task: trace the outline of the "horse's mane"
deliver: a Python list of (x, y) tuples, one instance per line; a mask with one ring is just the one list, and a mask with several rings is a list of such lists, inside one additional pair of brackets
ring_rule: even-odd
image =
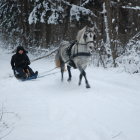
[(79, 41), (80, 41), (81, 37), (83, 36), (85, 31), (87, 27), (86, 25), (84, 28), (80, 30), (77, 34), (76, 40)]

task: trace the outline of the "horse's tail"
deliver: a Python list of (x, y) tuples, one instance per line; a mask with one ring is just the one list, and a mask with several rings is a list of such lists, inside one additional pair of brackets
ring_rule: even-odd
[(61, 67), (61, 63), (59, 59), (54, 61), (56, 62), (55, 63), (56, 67), (59, 67), (57, 68)]
[(56, 67), (61, 67), (61, 62), (59, 52), (58, 50), (55, 56), (55, 63)]
[(59, 51), (58, 51), (55, 56), (55, 64), (57, 68), (61, 68), (63, 64), (64, 68), (64, 71), (66, 71), (65, 63), (64, 62), (61, 57), (59, 53)]

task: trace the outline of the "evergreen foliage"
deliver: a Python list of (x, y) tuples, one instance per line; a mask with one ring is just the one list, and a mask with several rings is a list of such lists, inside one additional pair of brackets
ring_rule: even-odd
[[(122, 56), (127, 56), (135, 50), (135, 53), (139, 56), (138, 49), (134, 49), (132, 46), (134, 45), (127, 45), (131, 42), (131, 38), (140, 32), (140, 25), (139, 27), (140, 19), (140, 1), (138, 0), (103, 0), (23, 0), (19, 1), (15, 0), (0, 0), (0, 36), (2, 41), (15, 47), (20, 44), (27, 48), (31, 47), (35, 47), (48, 48), (52, 45), (58, 45), (62, 40), (66, 40), (70, 41), (75, 40), (76, 35), (78, 31), (86, 25), (92, 27), (93, 25), (96, 29), (96, 42), (95, 44), (97, 49), (95, 50), (96, 58), (98, 65), (108, 66), (108, 62), (111, 63), (111, 66), (118, 66), (119, 64), (117, 60)], [(133, 46), (140, 46), (137, 43)], [(138, 42), (138, 41), (134, 39), (132, 40)]]

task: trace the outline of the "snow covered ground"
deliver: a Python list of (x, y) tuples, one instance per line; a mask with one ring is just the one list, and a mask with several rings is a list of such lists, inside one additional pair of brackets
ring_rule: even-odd
[[(67, 81), (67, 71), (65, 74), (63, 84), (60, 80), (60, 73), (58, 73), (31, 81), (22, 82), (17, 80), (13, 77), (8, 76), (13, 74), (10, 65), (10, 60), (12, 55), (0, 49), (0, 107), (1, 107), (0, 111), (4, 113), (0, 123), (0, 138), (5, 135), (8, 135), (2, 139), (5, 140), (140, 140), (140, 75), (138, 74), (132, 75), (111, 69), (96, 68), (92, 66), (88, 67), (86, 71), (91, 88), (86, 90), (84, 80), (81, 86), (78, 86), (79, 70), (72, 70), (73, 78), (70, 84)], [(55, 67), (53, 59), (43, 59), (32, 63), (31, 66), (34, 70), (37, 70), (41, 73)]]

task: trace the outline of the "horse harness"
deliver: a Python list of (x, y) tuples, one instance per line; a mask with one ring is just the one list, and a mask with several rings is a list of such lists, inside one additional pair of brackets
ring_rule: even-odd
[[(89, 53), (87, 52), (79, 52), (78, 50), (78, 46), (79, 44), (82, 45), (88, 45), (86, 44), (91, 43), (94, 41), (90, 41), (84, 44), (80, 43), (77, 42), (79, 41), (76, 40), (72, 42), (67, 49), (66, 52), (69, 57), (69, 61), (68, 59), (65, 63), (69, 62), (69, 63), (72, 67), (77, 68), (73, 60), (71, 60), (75, 57), (80, 56), (91, 56), (91, 55), (90, 51)], [(72, 48), (76, 43), (77, 47), (77, 53), (73, 55), (72, 54), (71, 50), (72, 52)]]
[[(89, 52), (79, 52), (78, 50), (78, 46), (79, 44), (82, 45), (88, 45), (86, 44), (91, 43), (94, 41), (90, 41), (84, 44), (80, 43), (77, 42), (79, 41), (76, 40), (70, 44), (66, 51), (68, 56), (69, 56), (70, 60), (71, 59), (78, 56), (91, 56), (91, 53)], [(73, 55), (72, 56), (71, 50), (72, 52), (72, 48), (76, 43), (77, 47), (77, 53)]]

